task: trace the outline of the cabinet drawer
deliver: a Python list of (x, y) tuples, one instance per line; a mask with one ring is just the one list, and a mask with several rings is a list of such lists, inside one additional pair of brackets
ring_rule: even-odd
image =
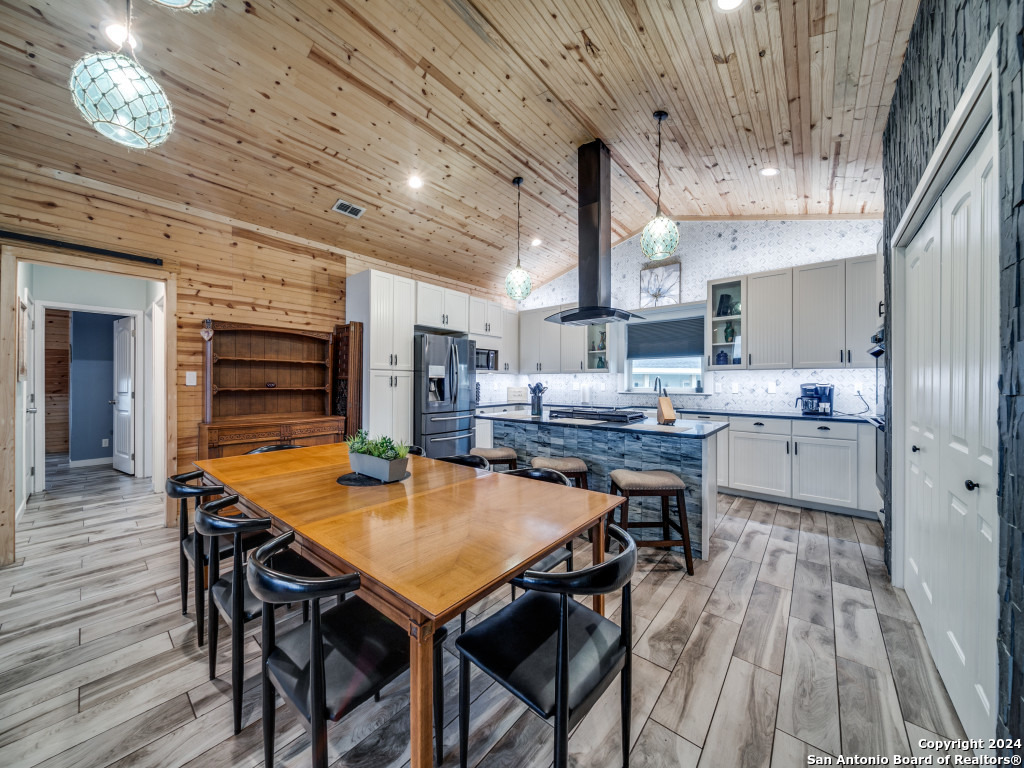
[(792, 423), (792, 436), (797, 437), (830, 438), (834, 439), (857, 440), (857, 424), (844, 422), (837, 423), (833, 422), (825, 423), (818, 421), (794, 421)]
[(790, 435), (791, 420), (785, 419), (759, 418), (743, 417), (729, 417), (730, 430), (734, 432), (738, 431), (779, 435)]
[(695, 414), (689, 414), (684, 411), (679, 411), (678, 415), (683, 419), (691, 418), (696, 420), (709, 421), (719, 423), (729, 423), (731, 419), (727, 416), (721, 415)]

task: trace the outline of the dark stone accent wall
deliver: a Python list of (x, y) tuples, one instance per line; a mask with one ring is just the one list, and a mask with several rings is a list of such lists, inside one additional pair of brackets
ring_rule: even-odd
[[(923, 0), (913, 27), (902, 71), (898, 80), (883, 141), (883, 167), (885, 186), (886, 302), (890, 300), (891, 255), (888, 244), (944, 129), (995, 29), (1000, 28), (999, 75), (999, 180), (1001, 188), (1001, 288), (1000, 331), (1001, 347), (999, 415), (1000, 448), (999, 458), (1000, 569), (999, 682), (998, 736), (1024, 738), (1024, 575), (1021, 568), (1024, 555), (1024, 400), (1024, 346), (1020, 343), (1024, 325), (1021, 296), (1024, 291), (1024, 93), (1021, 64), (1024, 59), (1024, 0)], [(890, 488), (886, 495), (886, 562), (890, 564), (889, 539), (892, 505)], [(891, 434), (886, 448), (891, 461)]]
[[(533, 456), (581, 458), (588, 466), (588, 485), (591, 490), (608, 492), (610, 488), (610, 472), (616, 469), (651, 470), (658, 469), (673, 472), (687, 484), (684, 494), (693, 557), (702, 557), (702, 448), (710, 443), (706, 440), (568, 426), (552, 426), (527, 422), (493, 421), (493, 444), (516, 449), (518, 466), (529, 466)], [(629, 518), (631, 522), (660, 522), (662, 518), (660, 497), (650, 497), (643, 499), (632, 498), (629, 503)], [(637, 540), (662, 538), (661, 527), (630, 529)], [(678, 521), (674, 500), (670, 506), (671, 519)], [(670, 548), (682, 553), (682, 546)]]

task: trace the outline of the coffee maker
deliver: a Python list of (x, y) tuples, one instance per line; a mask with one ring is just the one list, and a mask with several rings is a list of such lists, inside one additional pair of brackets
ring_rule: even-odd
[(820, 384), (808, 383), (801, 385), (801, 394), (796, 401), (796, 405), (801, 407), (803, 415), (831, 416), (833, 412), (834, 386), (830, 384)]

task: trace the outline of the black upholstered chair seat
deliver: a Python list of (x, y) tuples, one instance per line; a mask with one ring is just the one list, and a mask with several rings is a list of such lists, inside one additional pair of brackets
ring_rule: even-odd
[[(545, 719), (554, 715), (556, 706), (556, 670), (560, 595), (531, 591), (509, 604), (489, 620), (472, 627), (458, 637), (456, 643), (462, 654), (478, 666)], [(624, 665), (627, 652), (622, 646), (619, 626), (576, 601), (570, 600), (568, 621), (569, 655), (569, 729), (582, 718)]]
[[(275, 555), (272, 562), (274, 567), (292, 575), (307, 577), (322, 577), (327, 574), (302, 557), (289, 549)], [(224, 573), (210, 588), (211, 599), (229, 624), (232, 620), (232, 589), (234, 577), (234, 570)], [(253, 593), (246, 580), (243, 578), (243, 618), (246, 623), (262, 615), (262, 602)], [(263, 541), (269, 541), (272, 537), (267, 533), (262, 535)]]
[[(374, 695), (409, 668), (409, 636), (399, 626), (359, 598), (351, 597), (321, 615), (324, 656), (326, 707), (327, 719), (336, 721)], [(268, 675), (307, 720), (313, 719), (309, 699), (310, 681), (310, 623), (305, 623), (277, 637), (275, 647), (266, 660)], [(439, 638), (435, 637), (435, 643), (443, 642), (446, 632)]]
[[(182, 540), (181, 545), (186, 557), (190, 563), (194, 566), (195, 562), (195, 531), (188, 533)], [(231, 556), (233, 550), (233, 546), (230, 540), (225, 540), (221, 542), (220, 553), (222, 558), (226, 558)], [(204, 549), (202, 558), (204, 566), (209, 563), (209, 553)]]

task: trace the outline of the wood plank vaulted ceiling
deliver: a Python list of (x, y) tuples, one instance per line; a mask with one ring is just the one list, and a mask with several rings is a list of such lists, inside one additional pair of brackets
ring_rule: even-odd
[[(576, 148), (597, 136), (610, 146), (613, 158), (613, 240), (638, 232), (653, 215), (656, 174), (655, 108), (665, 109), (662, 203), (669, 216), (698, 218), (880, 215), (882, 210), (881, 138), (918, 0), (747, 0), (736, 12), (719, 13), (708, 0), (221, 0), (211, 14), (174, 13), (143, 0), (134, 2), (138, 58), (162, 83), (176, 112), (176, 130), (167, 144), (149, 152), (130, 151), (100, 137), (77, 114), (66, 87), (71, 64), (87, 51), (111, 48), (100, 30), (124, 16), (121, 0), (0, 0), (0, 154), (477, 285), (496, 288), (515, 261), (515, 175), (523, 175), (523, 264), (541, 282), (572, 268), (576, 259)], [(369, 208), (359, 221), (329, 211), (338, 197)], [(413, 191), (406, 182), (411, 174), (423, 176), (425, 187)], [(758, 174), (765, 165), (781, 169), (770, 179)]]

